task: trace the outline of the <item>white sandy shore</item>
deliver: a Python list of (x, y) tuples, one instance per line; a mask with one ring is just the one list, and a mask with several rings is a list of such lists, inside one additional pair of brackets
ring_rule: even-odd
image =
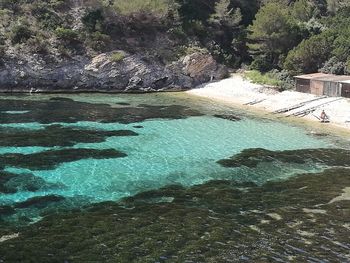
[[(294, 91), (290, 91), (278, 92), (272, 89), (264, 87), (264, 86), (252, 83), (238, 74), (234, 74), (230, 78), (207, 84), (199, 88), (188, 91), (188, 93), (194, 95), (237, 105), (244, 105), (250, 102), (256, 101), (260, 103), (249, 106), (255, 108), (264, 110), (270, 112), (289, 107), (318, 98), (317, 96), (310, 94), (302, 93)], [(286, 116), (313, 107), (317, 107), (315, 111), (301, 118), (319, 122), (320, 122), (318, 118), (324, 109), (330, 120), (330, 124), (324, 124), (327, 125), (336, 125), (350, 130), (350, 100), (345, 98), (326, 97), (309, 103), (302, 107), (284, 113)]]

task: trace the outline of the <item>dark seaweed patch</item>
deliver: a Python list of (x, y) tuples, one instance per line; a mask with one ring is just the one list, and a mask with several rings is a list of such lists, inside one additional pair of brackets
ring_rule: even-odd
[(115, 104), (118, 104), (116, 105), (128, 106), (131, 104), (129, 103), (123, 102), (119, 102)]
[(34, 208), (32, 207), (38, 208), (42, 208), (46, 207), (50, 204), (62, 201), (65, 199), (64, 197), (56, 195), (49, 195), (45, 196), (42, 196), (30, 198), (28, 200), (21, 202), (15, 204), (14, 207), (17, 208)]
[[(350, 229), (346, 228), (350, 214), (350, 201), (329, 202), (334, 198), (340, 195), (345, 187), (350, 187), (350, 169), (337, 168), (316, 174), (305, 174), (280, 182), (270, 182), (260, 186), (249, 184), (239, 184), (229, 181), (214, 181), (188, 188), (177, 186), (172, 186), (140, 194), (117, 203), (107, 202), (94, 205), (82, 210), (48, 215), (42, 221), (14, 231), (20, 231), (19, 237), (5, 242), (0, 246), (0, 260), (7, 262), (21, 262), (35, 257), (35, 262), (155, 262), (167, 258), (169, 262), (240, 262), (243, 258), (249, 262), (291, 262), (316, 262), (348, 262)], [(172, 202), (158, 202), (164, 198), (173, 198)]]
[[(90, 121), (108, 123), (118, 122), (128, 124), (128, 123), (139, 122), (149, 119), (161, 118), (168, 119), (179, 119), (186, 118), (190, 116), (201, 116), (201, 113), (188, 107), (178, 105), (162, 106), (154, 106), (142, 104), (137, 107), (130, 107), (130, 106), (115, 108), (107, 104), (97, 104), (74, 101), (70, 99), (61, 98), (58, 98), (45, 101), (25, 100), (0, 100), (0, 123), (20, 123), (37, 122), (47, 124), (57, 122), (74, 123), (80, 121)], [(29, 111), (21, 114), (9, 114), (5, 111)]]
[(240, 121), (241, 119), (242, 118), (232, 115), (228, 115), (217, 114), (213, 115), (214, 117), (228, 120), (233, 121)]
[(350, 151), (343, 149), (303, 149), (297, 150), (275, 151), (268, 150), (260, 148), (254, 148), (252, 149), (245, 149), (240, 154), (235, 155), (228, 159), (219, 160), (218, 163), (225, 167), (235, 167), (246, 166), (251, 168), (256, 167), (259, 163), (264, 162), (271, 162), (276, 161), (286, 163), (294, 163), (303, 164), (308, 162), (312, 162), (326, 165), (331, 166), (350, 166)]
[(144, 128), (144, 127), (140, 125), (136, 125), (132, 127), (135, 128), (139, 129)]
[(138, 134), (132, 131), (128, 130), (105, 131), (101, 130), (95, 130), (81, 129), (73, 127), (64, 127), (60, 125), (52, 125), (38, 130), (19, 129), (11, 128), (0, 128), (0, 146), (18, 147), (31, 146), (40, 146), (44, 147), (61, 146), (72, 146), (78, 143), (92, 143), (103, 142), (107, 137), (118, 136), (137, 136)]
[(69, 98), (61, 97), (54, 97), (49, 99), (51, 101), (59, 101), (68, 102), (72, 102), (75, 101)]
[(89, 158), (98, 159), (102, 159), (117, 158), (126, 157), (126, 154), (116, 150), (112, 149), (99, 150), (95, 149), (89, 149), (79, 148), (77, 149), (73, 149), (51, 150), (30, 154), (19, 154), (11, 153), (0, 155), (0, 167), (2, 164), (2, 168), (9, 166), (12, 167), (16, 167), (25, 168), (33, 170), (41, 170), (54, 169), (58, 165), (65, 162), (71, 162)]
[(0, 193), (14, 193), (18, 190), (11, 187), (6, 186), (7, 182), (11, 180), (13, 177), (14, 179), (16, 175), (14, 174), (2, 171), (0, 171)]
[(55, 184), (46, 182), (45, 180), (32, 174), (23, 173), (21, 174), (15, 174), (7, 172), (0, 171), (0, 193), (6, 194), (19, 192), (22, 191), (28, 191), (33, 192), (41, 190), (47, 190), (55, 188), (61, 188), (65, 186), (61, 184)]
[(1, 216), (6, 216), (11, 215), (16, 213), (16, 211), (12, 206), (6, 205), (2, 205), (4, 206), (0, 206), (0, 219), (1, 221)]

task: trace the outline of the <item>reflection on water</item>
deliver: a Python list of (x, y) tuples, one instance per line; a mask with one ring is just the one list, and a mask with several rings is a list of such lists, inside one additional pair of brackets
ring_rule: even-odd
[(340, 148), (327, 136), (317, 137), (298, 127), (254, 118), (228, 108), (196, 102), (165, 95), (125, 95), (118, 97), (102, 95), (88, 95), (53, 98), (48, 95), (29, 97), (13, 97), (0, 99), (0, 133), (2, 138), (0, 142), (0, 261), (7, 262), (237, 262), (241, 261), (260, 262), (349, 262), (350, 206), (349, 188), (350, 184), (350, 153), (345, 143)]

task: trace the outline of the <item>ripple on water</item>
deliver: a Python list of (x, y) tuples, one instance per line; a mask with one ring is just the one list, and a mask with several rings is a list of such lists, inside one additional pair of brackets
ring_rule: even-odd
[[(140, 192), (165, 186), (171, 184), (181, 184), (187, 186), (198, 184), (211, 180), (222, 179), (234, 180), (238, 182), (253, 182), (260, 184), (270, 180), (281, 180), (305, 171), (316, 172), (324, 168), (313, 163), (292, 164), (284, 163), (261, 163), (252, 168), (246, 167), (226, 168), (216, 163), (217, 161), (239, 153), (248, 148), (263, 148), (271, 150), (291, 150), (305, 148), (328, 147), (332, 144), (325, 139), (308, 136), (307, 132), (299, 128), (266, 120), (261, 121), (240, 116), (242, 120), (213, 117), (214, 113), (203, 115), (184, 106), (174, 108), (178, 116), (169, 114), (169, 108), (165, 107), (154, 108), (139, 103), (145, 112), (143, 116), (167, 118), (142, 121), (137, 126), (133, 123), (105, 123), (89, 121), (68, 120), (69, 123), (51, 124), (42, 124), (28, 122), (28, 126), (21, 124), (9, 126), (2, 124), (2, 128), (16, 131), (7, 138), (8, 142), (16, 141), (16, 136), (20, 136), (22, 145), (36, 144), (41, 145), (56, 145), (52, 148), (36, 146), (18, 147), (0, 147), (0, 157), (6, 169), (22, 168), (51, 184), (63, 184), (65, 188), (49, 189), (44, 192), (29, 193), (28, 191), (20, 191), (14, 195), (1, 197), (0, 200), (24, 200), (40, 194), (70, 196), (85, 196), (95, 202), (114, 200)], [(32, 109), (38, 105), (41, 119), (51, 102), (55, 106), (67, 106), (73, 112), (78, 107), (90, 106), (89, 115), (94, 109), (94, 103), (83, 104), (68, 100), (56, 100), (49, 102), (36, 102), (29, 105)], [(123, 159), (113, 156), (109, 159), (102, 155), (97, 158), (95, 154), (85, 154), (78, 158), (78, 149), (88, 149), (95, 152), (117, 150), (126, 154)], [(102, 109), (109, 109), (105, 114), (110, 114), (109, 105), (96, 104), (98, 114), (102, 114)], [(122, 114), (134, 115), (141, 112), (131, 110), (132, 106), (122, 105), (123, 110), (130, 106), (130, 111)], [(125, 119), (119, 116), (108, 116), (109, 119)], [(118, 134), (121, 130), (129, 133)], [(142, 125), (142, 129), (133, 127)], [(62, 113), (67, 114), (66, 107)], [(29, 107), (24, 102), (23, 107)], [(190, 116), (195, 113), (200, 116)], [(127, 118), (134, 119), (133, 115)]]
[[(210, 106), (210, 111), (201, 105), (200, 110), (189, 107), (179, 100), (174, 99), (163, 101), (158, 97), (152, 100), (158, 102), (156, 106), (143, 104), (141, 97), (132, 97), (134, 101), (128, 102), (127, 97), (122, 99), (105, 98), (110, 104), (103, 104), (103, 96), (96, 96), (98, 104), (92, 103), (94, 98), (90, 96), (87, 101), (76, 102), (69, 98), (33, 99), (29, 100), (21, 99), (2, 100), (1, 107), (2, 112), (1, 131), (9, 134), (1, 142), (0, 153), (1, 165), (5, 170), (22, 169), (52, 184), (64, 184), (66, 188), (45, 190), (45, 194), (68, 196), (83, 195), (94, 201), (114, 200), (150, 189), (154, 189), (171, 184), (181, 184), (187, 186), (204, 183), (209, 180), (224, 179), (262, 184), (270, 180), (281, 180), (305, 171), (316, 172), (325, 168), (311, 161), (299, 164), (282, 162), (277, 159), (272, 163), (260, 162), (254, 167), (246, 167), (226, 168), (216, 163), (219, 159), (225, 159), (246, 149), (261, 148), (273, 151), (278, 150), (282, 151), (309, 148), (326, 148), (333, 145), (326, 139), (308, 136), (307, 132), (299, 128), (267, 120), (259, 120), (233, 114), (231, 110), (226, 112), (217, 112)], [(94, 154), (88, 154), (78, 158), (78, 149), (89, 149), (94, 152), (116, 150), (128, 155), (123, 158), (100, 159)], [(44, 192), (31, 193), (20, 191), (13, 196), (0, 197), (0, 201), (4, 199), (24, 200)], [(18, 111), (10, 117), (9, 111)], [(200, 113), (204, 108), (208, 115)], [(14, 123), (20, 120), (27, 123)]]

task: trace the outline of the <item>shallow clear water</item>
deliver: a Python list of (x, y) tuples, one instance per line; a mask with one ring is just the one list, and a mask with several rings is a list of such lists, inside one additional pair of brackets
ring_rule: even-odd
[[(349, 262), (350, 208), (347, 193), (350, 183), (350, 160), (349, 141), (309, 130), (290, 123), (275, 121), (264, 115), (254, 115), (222, 105), (175, 94), (121, 95), (84, 94), (76, 95), (0, 96), (0, 262), (242, 262)], [(228, 120), (233, 115), (242, 119), (236, 121)]]
[[(115, 123), (79, 122), (71, 124), (60, 123), (65, 126), (104, 130), (115, 130), (124, 129), (136, 131), (140, 136), (132, 137), (108, 137), (105, 142), (97, 143), (78, 143), (73, 148), (116, 149), (128, 154), (126, 158), (96, 160), (92, 159), (86, 159), (60, 164), (55, 170), (33, 171), (7, 166), (6, 171), (17, 173), (22, 172), (30, 172), (48, 182), (62, 184), (62, 187), (45, 191), (27, 192), (22, 191), (12, 194), (0, 195), (0, 203), (7, 203), (23, 201), (31, 197), (53, 194), (61, 195), (66, 197), (83, 196), (92, 201), (114, 200), (143, 191), (177, 183), (187, 186), (198, 184), (215, 179), (232, 179), (238, 181), (250, 181), (260, 184), (270, 180), (282, 179), (291, 176), (301, 170), (316, 170), (315, 166), (304, 165), (263, 167), (259, 169), (239, 168), (225, 168), (216, 163), (218, 160), (229, 157), (245, 149), (252, 148), (263, 148), (273, 150), (287, 150), (309, 148), (320, 148), (332, 146), (330, 142), (307, 135), (306, 131), (297, 127), (272, 121), (255, 119), (245, 117), (240, 121), (231, 121), (207, 115), (175, 120), (160, 119), (128, 124)], [(50, 147), (0, 147), (0, 153), (17, 153), (28, 154), (50, 149)], [(38, 123), (11, 124), (11, 127), (19, 127), (23, 129), (39, 129), (43, 126)], [(132, 98), (124, 97), (124, 101), (133, 103)], [(133, 128), (140, 124), (143, 128)], [(215, 108), (210, 110), (215, 114)]]

